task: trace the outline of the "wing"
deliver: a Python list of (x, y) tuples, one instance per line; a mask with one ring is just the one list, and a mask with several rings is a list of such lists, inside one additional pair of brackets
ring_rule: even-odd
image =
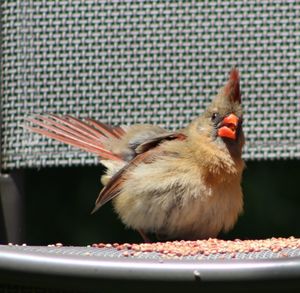
[(163, 141), (168, 140), (172, 140), (176, 139), (179, 140), (183, 140), (187, 137), (182, 133), (178, 133), (175, 132), (171, 133), (167, 133), (160, 135), (151, 138), (146, 140), (138, 146), (137, 146), (135, 150), (137, 154), (139, 153), (143, 153), (155, 147), (161, 143)]
[(26, 120), (32, 123), (34, 126), (23, 125), (23, 126), (33, 132), (38, 133), (43, 135), (85, 150), (85, 151), (93, 153), (105, 159), (118, 160), (123, 161), (122, 157), (106, 149), (102, 142), (108, 139), (121, 139), (126, 133), (122, 127), (113, 127), (89, 118), (83, 121), (68, 115), (60, 117), (52, 114), (46, 115), (35, 115), (34, 118), (27, 118)]
[(103, 188), (98, 197), (95, 204), (95, 208), (93, 209), (92, 213), (96, 212), (100, 207), (115, 197), (119, 194), (122, 188), (123, 184), (126, 180), (130, 171), (141, 163), (149, 164), (155, 160), (159, 156), (163, 154), (163, 151), (161, 147), (161, 144), (166, 141), (173, 140), (183, 140), (187, 137), (182, 133), (168, 133), (168, 134), (157, 136), (159, 137), (149, 139), (143, 143), (137, 148), (138, 154), (127, 164), (114, 175), (110, 180), (107, 185)]
[[(157, 126), (149, 125), (137, 125), (130, 127), (126, 130), (122, 127), (113, 127), (89, 118), (82, 121), (69, 115), (62, 116), (50, 114), (46, 115), (35, 115), (34, 118), (28, 118), (27, 121), (31, 122), (34, 126), (23, 125), (31, 131), (57, 140), (66, 143), (97, 155), (104, 159), (118, 161), (129, 162), (115, 174), (111, 178), (105, 187), (103, 188), (98, 197), (93, 212), (97, 210), (104, 204), (119, 194), (123, 184), (131, 170), (141, 163), (149, 164), (158, 156), (162, 154), (161, 145), (163, 142), (173, 140), (184, 140), (186, 137), (183, 133), (169, 132)], [(116, 146), (121, 146), (122, 152), (111, 149), (107, 149), (106, 140), (117, 141)], [(125, 150), (129, 150), (130, 156), (124, 154)]]

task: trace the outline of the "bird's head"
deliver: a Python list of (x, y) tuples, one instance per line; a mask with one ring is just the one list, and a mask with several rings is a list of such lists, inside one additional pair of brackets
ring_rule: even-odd
[(210, 141), (222, 147), (222, 146), (226, 147), (233, 156), (241, 156), (241, 152), (244, 142), (244, 137), (242, 129), (242, 116), (241, 95), (239, 81), (239, 71), (235, 68), (231, 70), (227, 83), (222, 87), (218, 94), (213, 100), (212, 102), (200, 117), (194, 120), (191, 126), (196, 133), (201, 137), (205, 137)]

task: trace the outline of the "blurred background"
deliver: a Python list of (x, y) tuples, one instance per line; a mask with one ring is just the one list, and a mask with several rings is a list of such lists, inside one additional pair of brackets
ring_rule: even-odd
[[(23, 188), (26, 195), (25, 202), (25, 228), (23, 232), (25, 243), (32, 245), (45, 245), (59, 242), (68, 245), (88, 245), (101, 242), (140, 242), (141, 238), (138, 233), (125, 228), (114, 212), (111, 204), (109, 203), (102, 207), (97, 213), (90, 215), (96, 198), (101, 188), (100, 177), (103, 171), (101, 164), (96, 167), (63, 167), (43, 169), (23, 169), (24, 183)], [(279, 160), (277, 161), (248, 161), (243, 180), (244, 198), (244, 213), (240, 217), (236, 226), (232, 231), (219, 237), (225, 239), (250, 239), (276, 237), (287, 237), (291, 236), (300, 237), (299, 220), (300, 205), (299, 186), (299, 180), (300, 160)]]

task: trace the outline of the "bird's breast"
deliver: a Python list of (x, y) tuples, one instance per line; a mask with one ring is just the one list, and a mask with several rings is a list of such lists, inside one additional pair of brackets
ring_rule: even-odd
[(142, 229), (147, 232), (153, 232), (164, 235), (168, 238), (199, 238), (214, 237), (222, 230), (228, 230), (235, 222), (242, 209), (242, 195), (239, 181), (215, 185), (207, 184), (198, 168), (194, 165), (186, 166), (183, 164), (177, 164), (172, 161), (166, 162), (158, 162), (151, 164), (142, 164), (133, 170), (125, 183), (119, 196), (114, 199), (114, 205), (117, 212), (125, 224), (134, 229)]

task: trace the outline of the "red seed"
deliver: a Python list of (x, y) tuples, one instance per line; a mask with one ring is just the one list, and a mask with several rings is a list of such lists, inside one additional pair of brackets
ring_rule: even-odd
[(275, 253), (282, 251), (282, 249), (300, 249), (300, 239), (292, 237), (288, 238), (274, 238), (259, 240), (244, 240), (236, 239), (232, 241), (228, 240), (228, 241), (211, 238), (207, 240), (185, 241), (174, 241), (151, 243), (131, 244), (127, 243), (121, 244), (116, 243), (110, 244), (105, 244), (101, 243), (91, 245), (94, 247), (108, 249), (113, 247), (117, 250), (128, 250), (130, 255), (134, 256), (141, 253), (157, 252), (161, 257), (174, 258), (189, 256), (202, 255), (205, 257), (214, 254), (227, 254), (233, 258), (237, 257), (237, 253), (251, 253), (265, 251), (271, 251)]

